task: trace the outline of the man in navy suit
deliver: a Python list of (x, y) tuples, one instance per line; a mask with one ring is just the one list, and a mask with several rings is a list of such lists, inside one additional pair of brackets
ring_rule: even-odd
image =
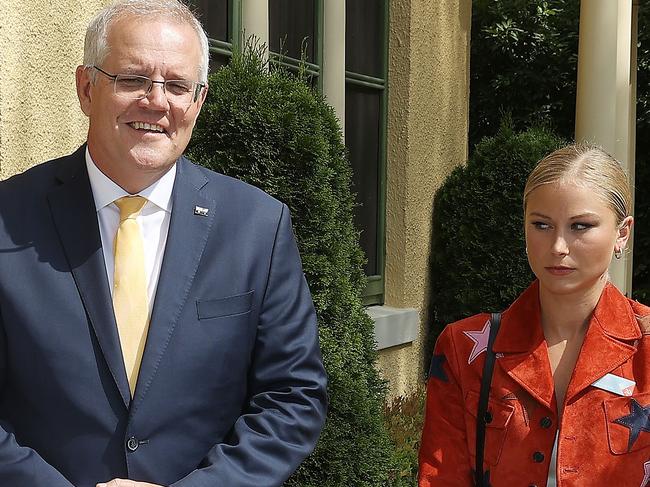
[(325, 419), (326, 379), (319, 351), (315, 312), (301, 268), (287, 207), (254, 187), (196, 166), (182, 157), (207, 91), (208, 43), (201, 26), (188, 9), (176, 0), (119, 0), (96, 15), (86, 34), (84, 64), (75, 72), (80, 106), (89, 119), (88, 142), (73, 154), (39, 165), (0, 184), (0, 485), (14, 487), (209, 487), (280, 486), (313, 449)]

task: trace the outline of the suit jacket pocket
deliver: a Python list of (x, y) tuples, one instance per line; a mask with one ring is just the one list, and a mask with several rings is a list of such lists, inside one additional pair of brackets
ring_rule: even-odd
[[(484, 456), (484, 460), (491, 466), (497, 465), (501, 454), (507, 431), (508, 425), (515, 409), (513, 405), (501, 401), (489, 396), (488, 405), (488, 412), (492, 420), (486, 426), (486, 430)], [(465, 417), (467, 436), (468, 448), (472, 456), (475, 457), (476, 443), (477, 416), (479, 396), (479, 392), (468, 391), (465, 400), (465, 404), (466, 412)]]
[(206, 300), (197, 300), (196, 305), (197, 307), (198, 319), (202, 320), (221, 317), (225, 317), (249, 312), (251, 308), (254, 291), (251, 290), (245, 293), (221, 298)]
[(606, 420), (609, 446), (612, 453), (619, 455), (650, 447), (650, 433), (648, 429), (648, 413), (650, 409), (650, 393), (644, 393), (628, 397), (618, 397), (606, 400), (603, 403)]

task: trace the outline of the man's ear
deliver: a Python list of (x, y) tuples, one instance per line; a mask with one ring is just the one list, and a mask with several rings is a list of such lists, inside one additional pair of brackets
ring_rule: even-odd
[(91, 88), (93, 84), (91, 69), (83, 65), (77, 67), (75, 75), (77, 93), (81, 109), (86, 116), (90, 116), (91, 100)]
[(198, 101), (197, 99), (199, 111), (202, 107), (202, 106), (206, 99), (208, 90), (208, 85), (206, 84), (201, 90), (198, 97)]

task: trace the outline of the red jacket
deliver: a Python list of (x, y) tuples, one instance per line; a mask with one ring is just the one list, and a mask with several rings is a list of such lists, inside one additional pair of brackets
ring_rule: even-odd
[[(628, 299), (609, 283), (605, 288), (593, 313), (578, 360), (567, 390), (564, 411), (559, 426), (557, 458), (557, 487), (650, 487), (650, 331), (636, 317), (650, 315), (650, 308)], [(490, 470), (491, 487), (546, 486), (552, 449), (559, 424), (552, 376), (540, 320), (538, 283), (534, 282), (504, 313), (494, 349), (497, 354), (488, 408), (493, 418), (486, 428), (485, 469)], [(420, 452), (419, 486), (472, 486), (473, 482), (476, 422), (480, 384), (489, 327), (489, 315), (482, 313), (445, 327), (437, 342), (428, 381), (426, 413)], [(619, 378), (631, 379), (637, 384), (616, 393), (596, 387), (592, 383), (607, 375), (616, 385), (627, 384)]]

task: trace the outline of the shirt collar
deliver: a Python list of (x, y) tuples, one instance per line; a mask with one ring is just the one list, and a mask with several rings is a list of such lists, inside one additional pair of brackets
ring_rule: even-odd
[[(125, 190), (118, 185), (98, 169), (91, 156), (86, 146), (85, 157), (87, 170), (93, 195), (95, 201), (96, 211), (98, 211), (114, 202), (121, 197), (129, 195)], [(171, 212), (172, 206), (172, 195), (176, 172), (176, 165), (174, 164), (163, 176), (148, 187), (139, 192), (138, 195), (145, 197), (147, 200), (167, 212)]]

